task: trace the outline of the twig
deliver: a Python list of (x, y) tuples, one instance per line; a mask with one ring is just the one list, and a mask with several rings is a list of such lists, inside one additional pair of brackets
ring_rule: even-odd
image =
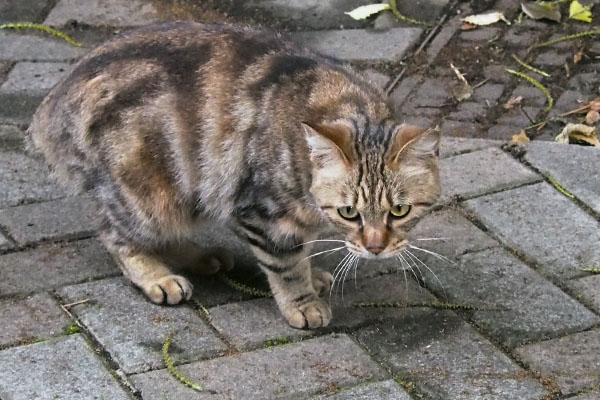
[(176, 378), (187, 386), (199, 392), (203, 392), (204, 390), (201, 386), (195, 383), (185, 376), (174, 366), (173, 361), (169, 353), (169, 349), (171, 344), (172, 337), (172, 333), (169, 333), (164, 343), (162, 348), (162, 352), (163, 358), (169, 372)]
[(451, 63), (450, 62), (450, 66), (457, 76), (461, 81), (468, 85), (468, 82), (462, 73)]
[(402, 78), (406, 72), (408, 67), (406, 66), (405, 66), (392, 82), (385, 91), (385, 95), (388, 96), (397, 84)]
[(416, 20), (405, 16), (398, 11), (396, 3), (396, 0), (390, 0), (390, 7), (393, 14), (400, 20), (411, 23), (421, 25), (427, 26), (431, 26), (432, 24), (425, 22)]
[(512, 56), (515, 61), (525, 68), (541, 75), (545, 77), (550, 77), (550, 75), (549, 74), (526, 63), (520, 59), (519, 59), (517, 55), (513, 54)]
[(553, 105), (553, 100), (550, 93), (540, 82), (528, 75), (511, 69), (506, 69), (506, 71), (519, 77), (526, 80), (534, 86), (541, 90), (546, 96), (548, 101), (548, 106), (543, 110), (547, 112), (552, 109)]
[(401, 308), (426, 307), (440, 309), (445, 309), (456, 310), (460, 309), (464, 310), (483, 311), (503, 311), (499, 309), (485, 308), (462, 304), (457, 304), (438, 302), (423, 302), (411, 303), (389, 302), (362, 302), (360, 303), (355, 303), (353, 306), (357, 308)]
[(40, 24), (30, 23), (8, 23), (0, 25), (0, 29), (34, 29), (42, 31), (51, 35), (59, 37), (63, 39), (74, 46), (80, 47), (83, 45), (79, 42), (75, 41), (65, 34), (61, 32)]
[(272, 293), (251, 287), (236, 281), (232, 279), (223, 273), (219, 273), (218, 276), (223, 282), (234, 289), (247, 294), (251, 295), (255, 297), (262, 297), (269, 298), (273, 296)]
[(436, 25), (432, 29), (422, 42), (418, 49), (417, 49), (413, 55), (413, 57), (417, 56), (423, 50), (426, 45), (436, 33), (437, 31), (442, 25), (446, 20), (449, 14), (445, 14)]
[(472, 86), (473, 91), (474, 90), (482, 86), (487, 83), (490, 79), (487, 78), (478, 83)]
[(89, 300), (89, 298), (82, 300), (66, 304), (62, 305), (61, 306), (61, 307), (68, 308), (72, 307), (76, 305), (87, 303)]
[(600, 34), (600, 30), (596, 29), (597, 30), (592, 30), (557, 38), (552, 40), (531, 46), (528, 50), (529, 51), (532, 49), (542, 47), (549, 46), (563, 41), (576, 39), (590, 35), (593, 35)]

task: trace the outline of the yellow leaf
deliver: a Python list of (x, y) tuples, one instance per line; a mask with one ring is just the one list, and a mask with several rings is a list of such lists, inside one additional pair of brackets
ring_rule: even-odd
[(592, 145), (596, 147), (600, 147), (600, 142), (596, 135), (596, 134), (587, 135), (579, 133), (580, 132), (576, 132), (571, 134), (572, 138)]
[(575, 0), (570, 4), (569, 17), (570, 18), (590, 23), (592, 21), (591, 6), (584, 6), (580, 4), (577, 0)]
[(360, 20), (365, 19), (374, 14), (381, 12), (381, 11), (390, 9), (390, 5), (381, 3), (382, 4), (371, 4), (359, 7), (351, 11), (344, 13), (356, 20)]
[(505, 17), (503, 13), (499, 12), (492, 12), (484, 14), (472, 15), (461, 20), (474, 25), (489, 25), (495, 23), (499, 21), (503, 21), (510, 26), (511, 23)]
[(521, 130), (521, 131), (519, 134), (515, 135), (512, 136), (511, 143), (521, 144), (524, 143), (530, 142), (530, 140), (526, 134), (525, 130)]

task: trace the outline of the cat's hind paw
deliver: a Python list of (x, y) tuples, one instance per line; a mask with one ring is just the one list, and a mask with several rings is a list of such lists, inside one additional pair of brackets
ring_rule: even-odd
[(177, 275), (167, 275), (145, 285), (143, 289), (145, 293), (151, 301), (157, 304), (167, 304), (174, 305), (191, 298), (193, 287), (191, 283), (184, 277)]
[(315, 297), (315, 298), (299, 306), (292, 306), (282, 312), (291, 326), (298, 329), (313, 329), (321, 327), (325, 327), (330, 323), (332, 316), (329, 306), (322, 300)]
[(318, 268), (312, 268), (312, 284), (316, 292), (320, 297), (326, 295), (331, 289), (333, 278), (332, 274), (328, 272)]

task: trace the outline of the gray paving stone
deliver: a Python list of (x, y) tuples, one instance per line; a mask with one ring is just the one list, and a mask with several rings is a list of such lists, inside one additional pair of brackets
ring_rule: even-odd
[(550, 142), (532, 142), (527, 145), (527, 151), (525, 155), (525, 160), (547, 177), (552, 177), (563, 187), (578, 198), (595, 211), (600, 213), (600, 176), (595, 172), (600, 170), (600, 151), (592, 147), (559, 144)]
[(600, 397), (600, 392), (596, 391), (592, 391), (592, 392), (582, 394), (574, 397), (570, 397), (569, 400), (598, 400)]
[(517, 126), (513, 125), (493, 125), (487, 132), (487, 138), (491, 139), (505, 142), (511, 140), (512, 136), (518, 134), (521, 129), (517, 124)]
[(461, 32), (460, 37), (461, 41), (487, 41), (492, 39), (497, 36), (499, 32), (499, 28), (487, 27), (482, 27), (484, 28), (479, 28), (471, 31), (467, 31)]
[(341, 25), (346, 28), (355, 27), (364, 27), (368, 21), (355, 21), (344, 13), (367, 3), (361, 0), (346, 0), (342, 2), (335, 0), (306, 0), (302, 2), (298, 2), (291, 0), (246, 0), (237, 2), (239, 7), (248, 8), (257, 8), (280, 20), (290, 20), (300, 24), (303, 28), (316, 29), (325, 29), (340, 28)]
[[(482, 138), (486, 138), (485, 131), (482, 126), (478, 124), (471, 121), (458, 121), (449, 119), (445, 119), (441, 124), (440, 129), (443, 136), (451, 137)], [(441, 113), (440, 108), (434, 108), (431, 110), (435, 110)], [(422, 108), (422, 110), (427, 110), (429, 109)]]
[(588, 306), (598, 313), (600, 313), (600, 292), (598, 289), (600, 286), (600, 275), (594, 275), (574, 280), (568, 281), (567, 286), (572, 290), (574, 297)]
[(491, 311), (475, 311), (471, 318), (478, 325), (507, 346), (512, 347), (531, 341), (550, 338), (589, 328), (600, 322), (599, 318), (516, 258), (502, 249), (496, 248), (462, 256), (457, 264), (453, 265), (430, 256), (425, 258), (426, 262), (435, 273), (439, 280), (434, 279), (427, 271), (429, 285), (441, 296), (447, 297), (450, 302), (498, 309)]
[(42, 241), (51, 241), (75, 239), (90, 236), (94, 231), (95, 208), (90, 199), (86, 197), (71, 197), (40, 203), (36, 203), (0, 210), (0, 223), (16, 241), (20, 245), (27, 245)]
[(524, 346), (516, 349), (517, 355), (531, 368), (556, 382), (564, 395), (573, 394), (596, 385), (600, 382), (600, 362), (598, 358), (600, 351), (600, 330), (591, 330), (539, 343)]
[(600, 71), (592, 71), (594, 72), (583, 73), (579, 73), (575, 75), (570, 79), (568, 84), (567, 89), (587, 93), (593, 93), (597, 87), (600, 80)]
[(0, 347), (33, 341), (34, 340), (45, 339), (66, 333), (66, 327), (70, 324), (70, 320), (60, 308), (54, 299), (46, 293), (40, 293), (28, 297), (24, 299), (8, 299), (0, 301), (0, 325), (4, 327), (0, 331)]
[(409, 400), (411, 399), (404, 389), (399, 386), (395, 381), (391, 380), (380, 382), (372, 383), (365, 385), (343, 390), (331, 395), (317, 397), (316, 399), (323, 400), (327, 399), (332, 400), (388, 400), (392, 399), (397, 400)]
[(395, 108), (398, 112), (400, 108), (408, 98), (413, 90), (420, 82), (420, 77), (417, 76), (413, 77), (408, 77), (402, 80), (389, 96)]
[(559, 53), (555, 51), (547, 51), (547, 52), (540, 54), (531, 65), (536, 66), (552, 66), (556, 67), (563, 66), (569, 57), (570, 59), (570, 53)]
[(542, 109), (541, 106), (534, 107), (524, 106), (522, 109), (517, 107), (510, 110), (502, 110), (503, 112), (497, 120), (497, 123), (505, 125), (513, 126), (513, 130), (517, 131), (517, 133), (523, 128), (531, 124), (531, 121), (536, 119), (537, 116)]
[(375, 86), (383, 89), (389, 83), (390, 79), (388, 76), (377, 71), (372, 69), (371, 69), (364, 71), (364, 75), (367, 79), (370, 82)]
[[(468, 220), (455, 210), (449, 209), (439, 211), (425, 216), (419, 222), (410, 232), (409, 236), (411, 244), (428, 249), (430, 249), (446, 257), (453, 258), (467, 253), (479, 251), (499, 246), (499, 243), (488, 236)], [(434, 238), (442, 238), (442, 240), (436, 240)]]
[(448, 118), (459, 121), (470, 121), (482, 122), (484, 118), (488, 111), (488, 107), (485, 103), (473, 102), (461, 102), (455, 111), (448, 114)]
[(438, 33), (434, 37), (431, 41), (426, 50), (427, 58), (428, 63), (430, 64), (436, 59), (438, 55), (450, 41), (458, 30), (462, 23), (459, 16), (452, 18), (444, 24)]
[(356, 336), (359, 342), (367, 347), (372, 357), (390, 367), (393, 374), (415, 384), (416, 392), (424, 394), (428, 398), (443, 400), (447, 399), (460, 400), (487, 399), (542, 399), (546, 394), (545, 389), (534, 379), (527, 377), (519, 367), (472, 328), (451, 312), (445, 311), (424, 310), (405, 319), (367, 327), (357, 332)]
[(0, 351), (0, 395), (4, 398), (12, 400), (51, 399), (55, 398), (76, 400), (83, 399), (130, 399), (128, 395), (106, 369), (90, 348), (81, 335), (76, 334), (67, 337)]
[(489, 102), (489, 105), (495, 105), (498, 99), (502, 96), (504, 89), (504, 85), (500, 84), (491, 83), (487, 83), (475, 89), (473, 95), (472, 100), (478, 101)]
[(2, 278), (0, 282), (0, 294), (5, 295), (30, 292), (54, 288), (68, 284), (78, 283), (83, 281), (113, 276), (119, 273), (112, 259), (97, 240), (83, 240), (78, 242), (63, 243), (41, 246), (35, 249), (7, 254), (0, 256), (0, 274)]
[(7, 93), (25, 93), (31, 95), (44, 95), (62, 78), (66, 75), (71, 68), (71, 65), (66, 63), (54, 63), (42, 62), (38, 63), (28, 62), (19, 62), (13, 68), (8, 75), (7, 79), (0, 87), (0, 95)]
[(21, 204), (30, 203), (36, 201), (50, 200), (60, 198), (65, 196), (64, 192), (58, 186), (47, 178), (48, 173), (46, 168), (38, 161), (16, 152), (8, 151), (10, 152), (0, 152), (0, 209)]
[(487, 148), (481, 150), (440, 160), (440, 176), (442, 187), (442, 202), (455, 198), (467, 198), (481, 195), (540, 180), (541, 177), (529, 170), (503, 151), (496, 148)]
[[(547, 104), (547, 98), (543, 92), (536, 89), (532, 89), (532, 87), (527, 85), (520, 85), (515, 88), (511, 94), (511, 98), (522, 97), (521, 105), (525, 107), (535, 106), (540, 107), (545, 107)], [(518, 109), (518, 106), (515, 108)]]
[(369, 31), (360, 29), (352, 30), (340, 30), (301, 32), (293, 34), (293, 39), (300, 44), (314, 49), (324, 54), (345, 60), (354, 61), (395, 61), (400, 59), (418, 40), (422, 32), (421, 28), (396, 28), (386, 31)]
[(489, 64), (484, 67), (484, 77), (488, 79), (492, 82), (504, 83), (508, 83), (511, 79), (512, 75), (506, 72), (506, 66), (502, 65), (493, 64)]
[(0, 0), (0, 24), (24, 21), (33, 22), (41, 22), (46, 14), (53, 5), (53, 1), (49, 0), (21, 0), (17, 1), (9, 0)]
[(445, 158), (490, 147), (500, 147), (501, 142), (497, 141), (482, 139), (463, 138), (442, 136), (440, 144), (440, 158)]
[(194, 361), (223, 354), (227, 347), (206, 325), (194, 310), (186, 306), (167, 307), (153, 304), (139, 290), (135, 288), (124, 278), (114, 278), (61, 288), (59, 293), (68, 303), (90, 298), (90, 303), (75, 306), (70, 309), (118, 363), (126, 374), (137, 373), (165, 367), (162, 356), (162, 345), (169, 333), (173, 333), (173, 339), (172, 358), (178, 363)]
[(60, 0), (50, 13), (44, 22), (45, 24), (53, 26), (62, 26), (67, 24), (70, 20), (74, 20), (78, 22), (95, 26), (129, 27), (149, 24), (159, 21), (159, 16), (157, 11), (151, 3), (139, 0), (131, 0), (124, 2), (117, 0), (104, 0), (91, 3), (85, 0)]
[(586, 104), (595, 97), (590, 94), (582, 93), (578, 91), (570, 90), (565, 90), (555, 102), (554, 108), (549, 112), (549, 117), (553, 117), (580, 107)]
[(547, 183), (539, 183), (467, 201), (465, 205), (479, 217), (483, 223), (509, 247), (517, 250), (536, 263), (538, 267), (544, 273), (556, 279), (568, 279), (578, 277), (586, 274), (580, 269), (587, 267), (600, 268), (600, 252), (596, 245), (600, 239), (600, 225), (592, 218)]
[(61, 61), (78, 59), (87, 53), (89, 49), (74, 46), (65, 42), (59, 38), (45, 37), (34, 35), (29, 35), (4, 31), (0, 31), (0, 59), (12, 61)]
[(2, 251), (10, 249), (14, 247), (10, 241), (0, 233), (0, 251)]
[(443, 10), (450, 2), (449, 0), (414, 0), (410, 2), (397, 2), (397, 9), (404, 15), (410, 16), (412, 18), (433, 24), (435, 23), (435, 19), (441, 14)]
[(13, 151), (20, 152), (24, 151), (24, 145), (23, 140), (24, 132), (15, 125), (0, 125), (0, 152), (7, 151)]
[(26, 126), (30, 124), (35, 111), (43, 99), (41, 96), (31, 96), (21, 93), (6, 93), (0, 96), (0, 124), (13, 124), (22, 126)]
[(414, 97), (411, 99), (410, 104), (414, 107), (420, 106), (421, 107), (439, 107), (452, 101), (452, 96), (450, 92), (446, 87), (446, 82), (438, 79), (429, 79), (422, 84), (417, 91)]
[(129, 377), (135, 387), (139, 389), (144, 399), (152, 400), (175, 399), (277, 399), (304, 398), (333, 387), (346, 387), (369, 381), (387, 378), (387, 374), (357, 345), (347, 335), (332, 335), (287, 345), (258, 350), (252, 352), (179, 366), (179, 370), (190, 379), (201, 384), (205, 389), (217, 391), (214, 396), (206, 392), (200, 393), (188, 388), (177, 381), (165, 370), (154, 371)]

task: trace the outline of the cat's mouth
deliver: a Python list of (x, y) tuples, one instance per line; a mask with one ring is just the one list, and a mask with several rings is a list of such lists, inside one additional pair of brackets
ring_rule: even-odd
[(345, 242), (346, 248), (352, 253), (364, 259), (371, 259), (382, 260), (386, 259), (400, 256), (409, 246), (408, 240), (404, 240), (389, 248), (387, 247), (380, 251), (374, 252), (369, 250), (362, 246), (360, 246), (348, 241)]

